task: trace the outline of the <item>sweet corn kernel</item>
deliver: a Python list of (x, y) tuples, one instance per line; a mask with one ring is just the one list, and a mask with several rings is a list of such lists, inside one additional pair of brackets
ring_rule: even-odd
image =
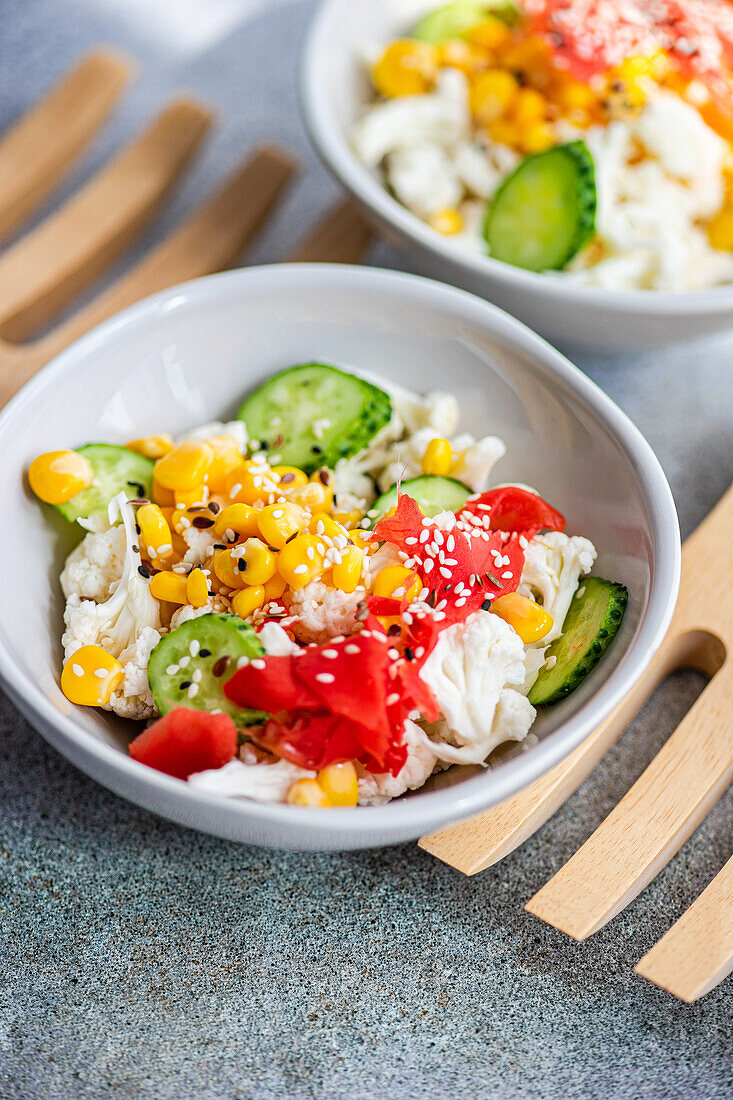
[(307, 527), (311, 514), (298, 505), (292, 502), (286, 502), (266, 506), (257, 513), (257, 522), (260, 535), (266, 544), (279, 550), (284, 546), (288, 539), (298, 531)]
[(243, 583), (248, 586), (254, 586), (263, 585), (274, 576), (277, 571), (277, 556), (259, 538), (251, 537), (234, 549), (235, 565), (241, 575)]
[(265, 464), (257, 464), (246, 461), (237, 466), (226, 475), (224, 481), (224, 494), (231, 502), (252, 505), (259, 503), (267, 503), (270, 494), (281, 495), (276, 481), (271, 475), (270, 467)]
[(429, 44), (414, 40), (397, 40), (389, 45), (372, 69), (372, 81), (378, 93), (388, 98), (410, 95), (420, 95), (429, 91), (437, 75), (437, 50)]
[(442, 234), (448, 236), (459, 234), (463, 231), (465, 224), (463, 217), (458, 209), (447, 207), (431, 215), (428, 219), (428, 223), (433, 229)]
[(175, 496), (173, 492), (160, 484), (153, 475), (151, 494), (152, 500), (161, 507), (171, 507), (175, 505)]
[(77, 650), (64, 664), (61, 677), (61, 688), (68, 701), (79, 705), (100, 706), (107, 703), (122, 679), (124, 674), (122, 665), (99, 645), (86, 645)]
[(510, 29), (505, 22), (497, 18), (489, 16), (486, 20), (468, 29), (464, 34), (467, 41), (485, 50), (498, 51), (503, 49), (511, 42), (512, 34)]
[(182, 605), (188, 603), (187, 586), (187, 577), (170, 571), (162, 571), (153, 575), (150, 582), (150, 591), (153, 596), (160, 601)]
[(285, 545), (278, 555), (277, 568), (280, 575), (292, 589), (299, 589), (318, 577), (323, 572), (323, 550), (318, 549), (325, 547), (318, 536), (307, 532), (300, 532), (290, 542)]
[(172, 437), (166, 434), (144, 437), (130, 441), (124, 445), (128, 448), (137, 453), (154, 460), (160, 459), (170, 452), (173, 448), (174, 444)]
[(196, 441), (187, 441), (177, 445), (167, 454), (155, 463), (155, 479), (164, 489), (190, 491), (203, 483), (213, 460), (213, 451), (207, 443)]
[(476, 75), (470, 85), (470, 105), (473, 114), (479, 124), (486, 126), (505, 115), (515, 101), (519, 91), (518, 83), (511, 73), (503, 69), (489, 69)]
[(186, 581), (186, 590), (187, 602), (195, 608), (200, 608), (206, 605), (209, 595), (207, 579), (201, 568), (193, 568), (189, 574)]
[(292, 805), (327, 808), (332, 805), (325, 791), (314, 778), (302, 778), (295, 781), (289, 789), (285, 800)]
[(279, 465), (272, 467), (273, 478), (278, 484), (278, 489), (279, 495), (287, 495), (295, 489), (302, 487), (308, 483), (308, 475), (302, 470), (298, 468), (290, 466)]
[(213, 570), (215, 575), (221, 583), (230, 588), (244, 588), (246, 584), (243, 572), (238, 569), (236, 560), (233, 558), (230, 549), (218, 551), (213, 560)]
[(554, 129), (549, 123), (543, 122), (536, 122), (522, 131), (521, 140), (522, 147), (527, 154), (530, 154), (542, 152), (556, 144), (556, 139)]
[(207, 509), (199, 503), (192, 505), (179, 505), (170, 511), (170, 522), (171, 530), (180, 535), (193, 526), (213, 531), (214, 515)]
[(153, 503), (144, 505), (138, 509), (136, 518), (140, 531), (141, 537), (144, 542), (151, 560), (159, 559), (164, 560), (170, 557), (173, 552), (171, 530), (168, 523), (159, 506)]
[(397, 599), (405, 599), (410, 602), (416, 599), (422, 587), (422, 583), (415, 571), (403, 566), (394, 565), (382, 568), (376, 575), (373, 587), (373, 591), (376, 596), (391, 597)]
[(733, 251), (733, 208), (726, 206), (708, 223), (707, 229), (709, 241), (713, 248), (725, 251)]
[(517, 127), (514, 123), (502, 118), (496, 121), (490, 125), (489, 130), (492, 139), (495, 143), (506, 146), (510, 148), (517, 148), (519, 144), (519, 132)]
[(437, 62), (439, 67), (445, 67), (456, 68), (468, 75), (486, 66), (486, 52), (462, 39), (449, 39), (437, 44)]
[(376, 544), (365, 537), (367, 533), (356, 528), (352, 528), (348, 533), (350, 540), (358, 547), (367, 551), (372, 549), (376, 549)]
[(282, 596), (287, 586), (286, 581), (277, 572), (271, 579), (266, 582), (264, 586), (265, 598), (265, 603), (275, 600), (279, 600)]
[(346, 593), (353, 593), (361, 578), (364, 555), (364, 550), (354, 545), (345, 548), (341, 553), (341, 562), (333, 565), (332, 572), (332, 582), (334, 587)]
[(208, 499), (208, 491), (206, 485), (200, 484), (188, 490), (178, 489), (174, 491), (174, 496), (175, 502), (178, 507), (189, 507), (206, 503)]
[(351, 536), (346, 528), (333, 517), (326, 514), (315, 514), (309, 521), (308, 528), (311, 533), (332, 540), (339, 537), (347, 539)]
[(421, 467), (424, 474), (438, 476), (447, 476), (450, 472), (453, 460), (453, 453), (449, 441), (443, 438), (434, 438), (428, 443), (422, 459)]
[(589, 86), (578, 81), (569, 79), (562, 82), (558, 88), (556, 94), (557, 101), (561, 108), (567, 111), (585, 111), (590, 112), (595, 106), (598, 98)]
[(349, 530), (357, 525), (363, 519), (363, 513), (359, 510), (351, 511), (333, 511), (332, 516), (334, 521), (342, 525), (345, 529)]
[(309, 509), (312, 513), (329, 512), (333, 501), (333, 485), (325, 485), (319, 480), (311, 480), (308, 484), (293, 491), (289, 496), (290, 500), (304, 508)]
[(248, 618), (256, 611), (263, 607), (266, 600), (266, 594), (265, 587), (261, 585), (253, 585), (236, 593), (232, 599), (232, 609), (234, 613), (243, 618)]
[(546, 76), (553, 67), (549, 45), (541, 37), (527, 37), (512, 45), (503, 56), (503, 61), (507, 68), (534, 83)]
[(242, 464), (242, 455), (233, 437), (226, 435), (211, 438), (206, 441), (212, 450), (213, 456), (208, 472), (208, 488), (213, 493), (222, 493), (225, 489), (225, 481), (227, 474), (237, 467)]
[(511, 626), (526, 645), (538, 641), (547, 635), (554, 625), (552, 616), (533, 600), (514, 592), (498, 598), (491, 605), (491, 611), (496, 614)]
[(28, 473), (29, 483), (36, 496), (43, 501), (50, 504), (60, 504), (69, 500), (90, 485), (95, 477), (92, 466), (84, 456), (69, 450), (47, 452), (39, 456), (31, 463)]
[(318, 771), (316, 781), (326, 795), (331, 805), (336, 806), (356, 806), (358, 801), (358, 785), (356, 769), (352, 763), (348, 761), (341, 763), (333, 763)]
[(531, 87), (526, 87), (519, 90), (511, 108), (511, 117), (521, 127), (529, 126), (537, 122), (544, 120), (548, 106), (547, 101), (543, 95)]
[(258, 518), (259, 512), (251, 506), (244, 504), (234, 504), (224, 508), (216, 515), (213, 530), (218, 538), (227, 538), (227, 532), (232, 532), (236, 535), (247, 537), (255, 536), (258, 532)]

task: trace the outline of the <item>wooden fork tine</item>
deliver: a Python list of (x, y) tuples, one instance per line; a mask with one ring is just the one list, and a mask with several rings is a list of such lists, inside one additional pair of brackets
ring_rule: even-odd
[(296, 161), (286, 151), (270, 146), (263, 146), (255, 151), (230, 177), (219, 191), (176, 231), (138, 264), (80, 311), (35, 344), (20, 348), (0, 344), (0, 407), (43, 365), (81, 335), (113, 314), (144, 297), (182, 281), (219, 270), (233, 262), (264, 221), (294, 172)]
[(331, 208), (309, 236), (299, 243), (287, 258), (291, 262), (312, 262), (357, 263), (362, 259), (372, 239), (372, 230), (354, 204), (349, 200), (345, 200), (339, 204)]
[(124, 149), (62, 207), (0, 257), (0, 331), (7, 341), (19, 341), (28, 337), (105, 268), (133, 240), (183, 170), (211, 123), (211, 114), (192, 100), (182, 98), (171, 103), (130, 146)]
[(105, 50), (88, 55), (7, 131), (0, 142), (0, 241), (7, 237), (63, 178), (78, 156), (106, 119), (130, 76), (131, 63), (122, 56)]
[(733, 972), (733, 858), (731, 858), (700, 896), (648, 953), (640, 961), (634, 969), (643, 977), (688, 1003), (703, 997)]

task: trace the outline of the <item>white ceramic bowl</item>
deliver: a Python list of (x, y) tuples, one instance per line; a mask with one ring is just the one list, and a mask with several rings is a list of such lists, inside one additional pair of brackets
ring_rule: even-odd
[(328, 168), (360, 205), (379, 231), (393, 244), (405, 250), (414, 269), (466, 289), (504, 308), (560, 346), (595, 349), (609, 352), (662, 346), (733, 328), (733, 286), (692, 293), (618, 292), (573, 285), (558, 277), (531, 273), (457, 247), (418, 219), (389, 194), (378, 177), (358, 161), (349, 144), (350, 127), (372, 97), (362, 59), (366, 50), (403, 35), (421, 14), (437, 6), (439, 0), (324, 0), (307, 37), (302, 64), (301, 99), (305, 120), (314, 145)]
[[(291, 848), (344, 849), (388, 844), (413, 838), (444, 823), (479, 812), (528, 784), (573, 749), (629, 690), (660, 643), (671, 615), (678, 587), (680, 552), (676, 513), (666, 480), (651, 449), (624, 414), (576, 368), (523, 326), (475, 297), (413, 276), (353, 267), (286, 265), (235, 271), (172, 289), (135, 306), (83, 338), (47, 366), (0, 414), (0, 497), (4, 502), (5, 546), (13, 548), (13, 577), (0, 602), (0, 680), (17, 705), (53, 746), (84, 771), (124, 797), (183, 824), (235, 840)], [(570, 529), (588, 535), (599, 549), (597, 573), (626, 582), (632, 596), (621, 634), (601, 666), (571, 698), (548, 711), (534, 727), (541, 741), (506, 764), (444, 790), (414, 795), (381, 808), (321, 811), (212, 797), (131, 760), (126, 753), (130, 724), (99, 711), (71, 706), (59, 690), (62, 597), (57, 583), (62, 561), (79, 536), (53, 509), (40, 507), (25, 485), (23, 472), (37, 453), (94, 440), (118, 441), (161, 431), (177, 432), (235, 411), (243, 394), (274, 370), (317, 358), (375, 373), (414, 389), (447, 388), (459, 395), (467, 431), (499, 434), (509, 445), (496, 478), (531, 483), (567, 515)]]

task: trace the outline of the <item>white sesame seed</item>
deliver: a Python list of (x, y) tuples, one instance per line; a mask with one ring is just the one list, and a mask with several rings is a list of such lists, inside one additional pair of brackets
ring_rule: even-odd
[(386, 643), (388, 639), (385, 634), (379, 631), (374, 630), (371, 632), (373, 637)]
[(410, 546), (418, 544), (418, 538), (414, 536), (410, 536), (405, 539), (405, 544)]
[(335, 676), (330, 673), (319, 673), (315, 675), (315, 679), (320, 682), (325, 683), (331, 683), (335, 682)]
[(307, 573), (307, 566), (302, 563), (298, 565), (293, 570), (294, 574), (301, 575)]
[(451, 533), (446, 540), (446, 548), (448, 552), (452, 552), (455, 547), (455, 538)]
[(315, 545), (317, 550), (320, 555), (324, 555), (326, 551), (326, 548), (323, 542), (319, 542)]
[(388, 651), (388, 656), (393, 660), (397, 660), (400, 656), (398, 650), (394, 648), (390, 648)]
[(434, 617), (435, 621), (442, 621), (446, 619), (446, 612), (435, 612)]
[(195, 639), (190, 642), (189, 647), (189, 653), (192, 658), (198, 656), (201, 647), (199, 639)]
[(157, 549), (158, 554), (162, 555), (166, 554), (172, 550), (172, 543), (166, 543), (161, 545)]
[(399, 693), (391, 693), (388, 697), (387, 695), (386, 704), (389, 706), (394, 705), (400, 701), (400, 697)]
[(171, 664), (165, 668), (166, 675), (173, 676), (177, 674), (180, 670), (178, 664)]
[(584, 585), (580, 587), (576, 593), (575, 598), (578, 599), (582, 598), (586, 590)]
[(430, 537), (430, 532), (426, 529), (421, 531), (419, 538), (419, 543), (423, 544), (427, 543)]
[(451, 571), (443, 566), (439, 568), (440, 575), (447, 580), (451, 579), (452, 575)]
[(421, 646), (416, 648), (415, 653), (415, 658), (420, 659), (425, 655), (425, 648)]
[(237, 661), (236, 666), (238, 670), (244, 667), (250, 663), (250, 659), (245, 656), (241, 656)]
[(256, 658), (251, 661), (252, 667), (259, 670), (263, 669), (267, 666), (264, 660), (260, 658)]
[(322, 651), (322, 656), (327, 659), (337, 659), (339, 655), (338, 651), (334, 649), (327, 649)]
[(276, 519), (282, 518), (284, 514), (283, 509), (275, 509), (272, 513), (272, 517)]
[(350, 643), (345, 646), (344, 652), (351, 655), (360, 653), (359, 647), (352, 643)]
[(190, 528), (191, 524), (190, 520), (184, 516), (179, 519), (180, 526), (184, 529)]
[(458, 565), (457, 559), (445, 558), (443, 560), (443, 564), (447, 566), (454, 566)]
[(179, 666), (184, 669), (190, 662), (190, 657), (187, 655), (185, 655), (179, 659)]
[(545, 668), (549, 670), (555, 667), (557, 663), (557, 657), (553, 655), (547, 658), (545, 662)]
[(436, 530), (434, 534), (434, 541), (438, 546), (442, 546), (444, 543), (444, 536), (440, 530)]
[(428, 528), (433, 525), (433, 520), (427, 517), (424, 517), (421, 522), (422, 527)]
[(372, 636), (372, 632), (366, 629), (361, 632), (360, 636), (368, 638)]
[(192, 681), (195, 683), (200, 683), (203, 674), (201, 669), (198, 668), (193, 671), (192, 676)]
[(404, 586), (397, 587), (399, 588), (394, 589), (392, 593), (392, 597), (396, 599), (401, 599), (405, 594), (406, 590)]
[(418, 598), (421, 602), (422, 601), (426, 600), (430, 593), (430, 589), (423, 587), (420, 591)]
[(365, 518), (359, 522), (359, 527), (365, 530), (369, 529), (371, 526), (371, 519)]
[(234, 499), (242, 489), (242, 483), (237, 483), (231, 487), (229, 494), (230, 499)]
[(282, 420), (280, 416), (273, 416), (269, 422), (269, 426), (275, 428), (280, 427), (282, 423)]
[(423, 568), (425, 573), (428, 574), (431, 572), (434, 567), (434, 560), (428, 559), (424, 564)]
[(501, 573), (501, 579), (505, 580), (509, 580), (513, 578), (513, 571), (508, 570)]
[(527, 539), (524, 535), (519, 535), (519, 544), (522, 549), (527, 549), (529, 543)]
[(401, 616), (404, 623), (409, 626), (413, 624), (413, 617), (408, 611), (404, 611)]
[(225, 536), (228, 542), (233, 542), (236, 537), (236, 533), (232, 528), (227, 528), (225, 532)]
[(101, 679), (106, 677), (108, 674), (108, 669), (101, 667), (94, 671), (94, 676)]
[(467, 597), (462, 597), (458, 599), (457, 598), (455, 605), (457, 607), (462, 607), (466, 604), (467, 600)]
[(315, 550), (313, 546), (309, 545), (306, 549), (306, 557), (312, 561), (315, 557)]
[(491, 510), (491, 506), (487, 504), (483, 503), (478, 503), (477, 508), (481, 510), (489, 511)]
[(274, 454), (270, 456), (269, 460), (271, 464), (276, 465), (280, 463), (281, 459), (281, 454)]
[(188, 688), (186, 694), (189, 699), (193, 699), (197, 695), (199, 691), (199, 687), (198, 683), (193, 682)]
[(317, 521), (316, 528), (316, 534), (323, 535), (325, 531), (324, 521), (321, 519)]

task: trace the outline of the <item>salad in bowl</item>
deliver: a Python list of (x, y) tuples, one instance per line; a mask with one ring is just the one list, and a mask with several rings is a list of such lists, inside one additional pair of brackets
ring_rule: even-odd
[(178, 436), (148, 435), (121, 445), (97, 443), (36, 456), (27, 472), (35, 495), (84, 532), (59, 575), (65, 601), (60, 684), (70, 704), (103, 708), (131, 721), (130, 756), (209, 794), (312, 807), (378, 805), (422, 787), (434, 773), (460, 763), (485, 768), (497, 747), (527, 742), (538, 710), (565, 698), (592, 673), (619, 629), (628, 599), (624, 585), (591, 574), (597, 552), (587, 537), (566, 532), (566, 518), (531, 486), (496, 482), (492, 471), (507, 449), (494, 434), (478, 438), (460, 430), (459, 401), (447, 391), (421, 394), (326, 363), (314, 362), (277, 372), (247, 396), (234, 420), (209, 423)]
[(701, 292), (733, 282), (733, 84), (733, 8), (722, 0), (455, 0), (404, 26), (401, 36), (386, 42), (363, 42), (361, 52), (371, 88), (370, 100), (350, 127), (349, 140), (357, 157), (405, 208), (462, 252), (487, 257), (570, 284), (616, 291)]

